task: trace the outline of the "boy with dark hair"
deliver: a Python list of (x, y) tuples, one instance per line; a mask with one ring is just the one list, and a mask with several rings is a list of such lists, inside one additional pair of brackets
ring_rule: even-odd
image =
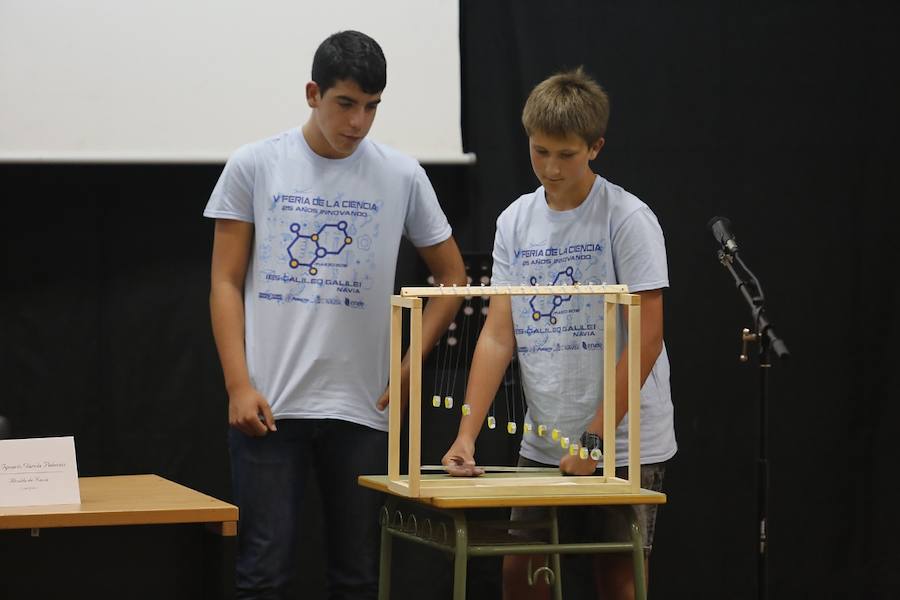
[[(628, 192), (593, 173), (589, 164), (603, 148), (609, 115), (608, 95), (581, 69), (552, 76), (533, 88), (521, 116), (528, 136), (532, 167), (542, 186), (512, 203), (498, 218), (493, 255), (492, 285), (546, 285), (556, 283), (622, 283), (641, 296), (641, 487), (660, 491), (665, 462), (676, 453), (667, 355), (663, 341), (662, 288), (669, 286), (664, 241), (658, 221), (647, 205)], [(591, 450), (602, 448), (603, 417), (602, 404), (603, 302), (589, 296), (548, 297), (549, 310), (534, 307), (527, 296), (494, 296), (474, 353), (466, 395), (471, 413), (462, 419), (457, 438), (442, 461), (452, 475), (478, 475), (474, 460), (475, 440), (513, 354), (517, 351), (528, 408), (520, 453), (519, 466), (555, 466), (568, 475), (593, 475), (602, 461), (597, 455), (569, 454), (553, 436), (534, 433), (554, 429)], [(629, 539), (628, 522), (621, 510), (589, 507), (559, 510), (561, 542)], [(608, 600), (634, 597), (631, 555), (600, 555), (593, 558), (591, 569), (598, 596)], [(503, 565), (504, 598), (549, 598), (549, 588), (540, 577), (534, 588), (527, 585), (528, 560), (542, 561), (544, 557), (506, 556)], [(616, 371), (617, 474), (623, 477), (627, 454), (627, 424), (621, 422), (627, 407), (627, 355), (620, 355)], [(646, 553), (649, 557), (656, 513), (655, 505), (637, 506)], [(541, 509), (513, 509), (512, 521), (539, 516)], [(620, 343), (625, 327), (619, 325)]]
[[(236, 585), (238, 598), (281, 598), (289, 588), (296, 566), (297, 531), (309, 476), (315, 476), (322, 494), (327, 546), (328, 598), (374, 598), (377, 592), (379, 495), (356, 485), (359, 474), (386, 473), (389, 334), (388, 315), (400, 239), (404, 234), (416, 248), (438, 283), (465, 284), (464, 266), (449, 225), (423, 169), (415, 160), (367, 138), (386, 82), (386, 63), (381, 49), (374, 39), (353, 30), (330, 35), (317, 50), (305, 96), (312, 111), (305, 125), (239, 148), (229, 159), (203, 213), (216, 221), (212, 261), (211, 308), (213, 328), (229, 398), (229, 443), (235, 499), (240, 509)], [(431, 348), (455, 315), (460, 302), (446, 297), (427, 303), (423, 318), (423, 348)]]
[(386, 62), (380, 46), (370, 36), (354, 31), (344, 31), (338, 37), (332, 36), (321, 43), (314, 56), (312, 68), (312, 81), (316, 82), (320, 93), (324, 94), (340, 80), (352, 80), (367, 94), (377, 94), (386, 88)]

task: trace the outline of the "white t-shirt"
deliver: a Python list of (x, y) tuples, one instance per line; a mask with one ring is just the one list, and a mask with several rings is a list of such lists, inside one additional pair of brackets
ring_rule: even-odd
[(325, 159), (312, 151), (298, 127), (240, 148), (229, 158), (203, 214), (210, 218), (246, 221), (254, 224), (253, 248), (245, 284), (245, 318), (246, 352), (251, 382), (269, 402), (276, 418), (336, 418), (387, 431), (387, 413), (376, 410), (375, 403), (387, 386), (389, 374), (389, 318), (399, 244), (403, 234), (418, 248), (433, 245), (448, 239), (452, 232), (425, 172), (415, 160), (366, 138), (347, 159)]
[[(557, 212), (547, 206), (543, 187), (514, 201), (498, 218), (493, 255), (492, 285), (605, 284), (627, 284), (631, 293), (669, 287), (664, 240), (658, 221), (648, 206), (627, 191), (598, 176), (585, 201), (575, 209)], [(603, 384), (603, 298), (599, 296), (511, 296), (512, 312), (522, 383), (528, 406), (526, 421), (532, 424), (533, 433), (523, 435), (521, 454), (530, 460), (556, 464), (566, 451), (549, 434), (555, 428), (575, 442), (592, 420), (601, 403)], [(643, 464), (665, 461), (676, 453), (667, 351), (664, 347), (641, 391), (641, 460)], [(627, 464), (627, 417), (621, 421), (617, 433), (617, 465)], [(624, 339), (624, 318), (618, 324), (620, 349)], [(544, 438), (535, 434), (539, 425), (548, 427)]]

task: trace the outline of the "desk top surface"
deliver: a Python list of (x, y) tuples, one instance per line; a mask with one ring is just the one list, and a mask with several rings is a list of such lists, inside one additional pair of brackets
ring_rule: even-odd
[[(464, 496), (407, 498), (390, 490), (387, 475), (364, 475), (359, 477), (358, 482), (361, 486), (409, 500), (441, 508), (478, 508), (530, 506), (620, 505), (647, 504), (665, 504), (666, 494), (641, 488), (638, 493), (580, 494), (554, 495), (552, 490), (532, 495), (500, 495), (469, 497)], [(488, 473), (472, 480), (503, 478), (513, 476), (519, 478), (532, 477), (528, 474)], [(450, 475), (423, 475), (421, 480), (445, 479)]]
[(223, 528), (222, 535), (233, 535), (234, 525), (238, 518), (238, 507), (155, 475), (127, 475), (125, 476), (89, 477), (79, 478), (81, 504), (14, 507), (0, 507), (0, 529), (21, 529), (87, 526), (204, 523), (231, 525)]

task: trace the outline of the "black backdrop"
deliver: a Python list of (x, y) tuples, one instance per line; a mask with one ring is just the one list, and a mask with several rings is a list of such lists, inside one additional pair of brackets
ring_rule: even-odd
[[(475, 167), (426, 167), (466, 254), (490, 252), (495, 217), (513, 198), (536, 187), (518, 114), (531, 86), (558, 69), (583, 65), (611, 92), (613, 119), (595, 169), (652, 205), (666, 233), (672, 287), (666, 294), (667, 338), (672, 364), (679, 452), (666, 474), (669, 503), (660, 513), (650, 578), (654, 598), (755, 598), (757, 367), (738, 364), (739, 332), (751, 320), (727, 273), (719, 266), (705, 222), (716, 213), (731, 217), (746, 260), (765, 285), (771, 316), (795, 357), (771, 369), (771, 597), (888, 598), (900, 595), (893, 495), (896, 463), (898, 332), (894, 203), (898, 182), (898, 87), (896, 17), (884, 4), (835, 2), (461, 2), (464, 144), (479, 157)], [(6, 165), (0, 165), (5, 196), (3, 224), (6, 264), (2, 302), (0, 413), (12, 419), (15, 436), (76, 435), (80, 475), (152, 472), (229, 500), (224, 390), (208, 323), (207, 296), (212, 225), (199, 216), (222, 165)], [(187, 527), (44, 531), (38, 539), (17, 531), (0, 533), (0, 597), (58, 597), (74, 586), (92, 590), (94, 597), (229, 597), (233, 540), (220, 540)], [(397, 597), (421, 597), (421, 585), (446, 595), (450, 564), (437, 555), (406, 550), (398, 556), (416, 568), (398, 574)], [(453, 424), (449, 414), (427, 410), (425, 460), (436, 463)], [(472, 597), (497, 597), (496, 563), (478, 560), (481, 573), (473, 577)], [(317, 501), (313, 499), (303, 561), (320, 562)], [(422, 268), (407, 246), (401, 254), (397, 284), (418, 284)], [(508, 456), (509, 441), (483, 441), (481, 458)], [(321, 597), (322, 579), (304, 580), (305, 597)]]

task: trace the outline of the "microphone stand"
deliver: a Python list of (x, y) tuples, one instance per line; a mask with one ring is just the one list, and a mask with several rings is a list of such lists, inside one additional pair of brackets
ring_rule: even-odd
[[(741, 362), (748, 362), (747, 342), (758, 342), (760, 407), (759, 416), (757, 474), (757, 510), (759, 530), (759, 543), (757, 563), (758, 600), (765, 600), (768, 595), (768, 530), (769, 480), (767, 415), (768, 411), (768, 373), (771, 366), (770, 351), (774, 351), (781, 360), (789, 359), (790, 354), (785, 344), (775, 333), (765, 311), (765, 299), (760, 282), (740, 258), (737, 251), (731, 252), (721, 248), (718, 252), (719, 262), (730, 272), (738, 289), (750, 308), (754, 324), (754, 332), (743, 328)], [(735, 268), (735, 260), (749, 277), (749, 280), (744, 279)]]

